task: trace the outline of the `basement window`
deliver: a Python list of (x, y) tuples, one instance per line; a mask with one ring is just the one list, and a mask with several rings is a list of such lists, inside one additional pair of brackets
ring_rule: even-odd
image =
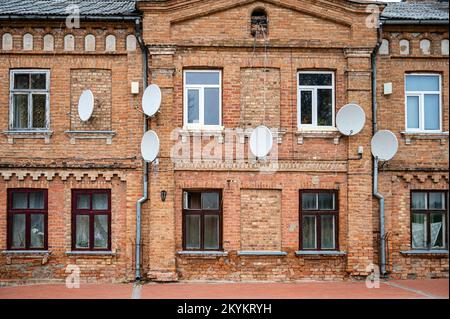
[(265, 37), (268, 33), (268, 22), (267, 13), (265, 10), (261, 8), (257, 8), (252, 12), (251, 19), (251, 35), (254, 37), (260, 36)]

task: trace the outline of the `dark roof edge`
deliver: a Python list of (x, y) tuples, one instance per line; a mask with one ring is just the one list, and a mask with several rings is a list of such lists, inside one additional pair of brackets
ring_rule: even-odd
[(449, 24), (449, 20), (428, 20), (426, 19), (420, 20), (414, 19), (416, 20), (408, 19), (381, 19), (381, 23), (385, 25), (447, 25)]
[[(79, 16), (80, 20), (91, 21), (133, 21), (137, 19), (141, 19), (142, 18), (140, 14), (136, 14), (134, 15), (106, 15), (102, 16), (98, 15), (85, 15)], [(64, 15), (13, 15), (7, 14), (5, 15), (0, 15), (0, 20), (64, 20), (68, 17)]]

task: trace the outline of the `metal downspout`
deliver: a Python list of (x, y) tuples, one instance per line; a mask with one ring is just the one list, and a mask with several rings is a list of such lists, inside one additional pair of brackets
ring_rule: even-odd
[[(373, 196), (379, 200), (379, 211), (380, 233), (380, 243), (379, 247), (380, 263), (380, 272), (383, 277), (386, 273), (385, 236), (385, 199), (383, 195), (378, 191), (378, 166), (379, 160), (375, 157), (373, 165)], [(377, 54), (381, 43), (382, 23), (380, 23), (377, 35), (377, 43), (372, 53), (371, 62), (372, 66), (372, 108), (373, 132), (373, 136), (378, 131), (377, 124)]]
[[(136, 230), (135, 263), (135, 277), (138, 282), (141, 278), (141, 273), (140, 269), (141, 259), (141, 218), (142, 206), (148, 199), (148, 163), (144, 161), (143, 166), (143, 196), (137, 201), (136, 206)], [(136, 19), (136, 37), (139, 43), (142, 53), (142, 64), (143, 72), (143, 88), (145, 89), (148, 85), (148, 52), (142, 38), (142, 28), (141, 24), (142, 22), (141, 18)], [(144, 122), (143, 126), (144, 134), (148, 129), (148, 125), (146, 116), (144, 114)]]

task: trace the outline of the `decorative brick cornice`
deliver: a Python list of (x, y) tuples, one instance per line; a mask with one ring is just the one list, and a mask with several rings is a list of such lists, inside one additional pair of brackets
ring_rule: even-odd
[(415, 182), (424, 183), (428, 180), (430, 180), (434, 183), (436, 184), (442, 182), (447, 183), (448, 185), (449, 179), (449, 175), (445, 173), (428, 173), (430, 174), (422, 173), (401, 173), (399, 174), (394, 174), (392, 177), (392, 182), (398, 182), (403, 181), (407, 183), (413, 183)]
[(73, 178), (78, 181), (82, 180), (86, 177), (91, 181), (95, 181), (101, 176), (108, 182), (116, 177), (122, 181), (126, 181), (127, 173), (123, 171), (109, 171), (87, 170), (0, 170), (0, 177), (2, 177), (4, 181), (9, 181), (14, 176), (20, 181), (30, 178), (34, 181), (38, 181), (42, 176), (48, 181), (52, 181), (56, 176), (60, 177), (62, 181), (66, 181), (71, 178)]
[(258, 162), (256, 161), (252, 162), (244, 161), (240, 162), (208, 161), (189, 162), (177, 161), (174, 168), (177, 171), (199, 171), (203, 170), (212, 171), (226, 171), (230, 170), (235, 171), (260, 171), (266, 169), (270, 169), (270, 171), (283, 172), (347, 172), (347, 163), (344, 161), (306, 161), (284, 162), (281, 161), (277, 162), (272, 160), (268, 162)]

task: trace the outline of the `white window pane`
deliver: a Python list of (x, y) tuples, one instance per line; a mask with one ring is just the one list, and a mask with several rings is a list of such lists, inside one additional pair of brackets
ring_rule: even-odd
[(81, 195), (77, 195), (77, 209), (90, 209), (90, 196), (86, 194), (79, 194)]
[(209, 210), (215, 210), (219, 209), (219, 194), (217, 193), (202, 193), (202, 209)]
[(332, 74), (316, 73), (300, 73), (299, 76), (299, 85), (302, 86), (331, 86), (332, 84)]
[(407, 127), (410, 128), (418, 129), (420, 127), (419, 120), (419, 97), (417, 96), (408, 96), (407, 99)]
[(218, 72), (186, 72), (186, 84), (189, 85), (219, 85), (220, 83), (220, 73)]
[(108, 208), (108, 194), (93, 194), (92, 197), (92, 209), (95, 210), (107, 210)]
[(423, 192), (415, 192), (413, 193), (412, 194), (412, 208), (415, 209), (426, 209), (427, 207), (426, 203), (427, 193)]
[(89, 248), (89, 216), (87, 215), (77, 215), (76, 218), (76, 248)]
[(302, 196), (302, 209), (305, 210), (315, 210), (318, 208), (317, 201), (317, 194), (315, 193), (303, 193)]
[(45, 236), (44, 229), (44, 215), (42, 214), (32, 214), (30, 217), (30, 248), (44, 248), (44, 240)]
[(305, 249), (316, 249), (316, 217), (314, 216), (305, 216), (303, 217), (302, 226), (302, 248)]
[(29, 195), (29, 208), (32, 209), (44, 209), (44, 192), (42, 191), (39, 191), (35, 192), (30, 192)]
[(207, 249), (219, 249), (219, 216), (215, 215), (205, 215), (204, 218), (204, 248)]
[(321, 216), (321, 248), (324, 249), (334, 249), (335, 247), (335, 227), (334, 216), (330, 215), (323, 215), (325, 216)]
[(35, 128), (45, 128), (46, 124), (45, 125), (46, 119), (46, 95), (38, 94), (33, 94), (32, 97), (32, 112), (33, 110), (32, 127)]
[(220, 125), (220, 89), (216, 88), (205, 88), (204, 93), (204, 119), (205, 125)]
[(199, 123), (199, 91), (197, 90), (188, 90), (188, 123), (192, 124), (197, 123)]
[(300, 95), (301, 119), (301, 124), (312, 124), (312, 91), (302, 91), (301, 90)]
[(334, 202), (334, 194), (330, 193), (320, 193), (318, 194), (319, 202), (319, 210), (333, 210), (335, 205)]
[(108, 216), (106, 215), (95, 215), (94, 218), (94, 248), (108, 248)]
[(426, 248), (427, 246), (427, 224), (426, 215), (424, 214), (413, 214), (412, 217), (412, 248)]
[(13, 127), (16, 128), (28, 128), (28, 95), (20, 94), (14, 94), (13, 99)]
[(12, 196), (13, 198), (12, 208), (15, 209), (27, 209), (28, 207), (28, 194), (23, 192), (14, 192)]
[(439, 82), (439, 76), (433, 76), (413, 75), (409, 75), (407, 76), (406, 77), (406, 90), (409, 91), (440, 91)]
[(440, 126), (439, 102), (439, 95), (433, 94), (435, 95), (430, 95), (426, 94), (424, 100), (425, 126), (425, 130), (439, 130)]
[(429, 209), (444, 209), (445, 207), (445, 194), (440, 192), (432, 192), (430, 193), (429, 194)]
[(445, 215), (443, 214), (431, 214), (431, 223), (430, 227), (431, 235), (431, 248), (444, 248), (445, 246), (444, 237), (445, 229)]
[(332, 89), (317, 89), (317, 126), (333, 126), (333, 120), (332, 107), (333, 103), (332, 98)]
[(23, 214), (14, 214), (12, 220), (13, 220), (12, 231), (12, 239), (11, 248), (25, 248), (25, 242), (26, 238), (25, 233), (25, 215)]
[(200, 216), (198, 215), (187, 215), (185, 220), (186, 220), (185, 230), (186, 232), (186, 248), (189, 249), (200, 249)]

